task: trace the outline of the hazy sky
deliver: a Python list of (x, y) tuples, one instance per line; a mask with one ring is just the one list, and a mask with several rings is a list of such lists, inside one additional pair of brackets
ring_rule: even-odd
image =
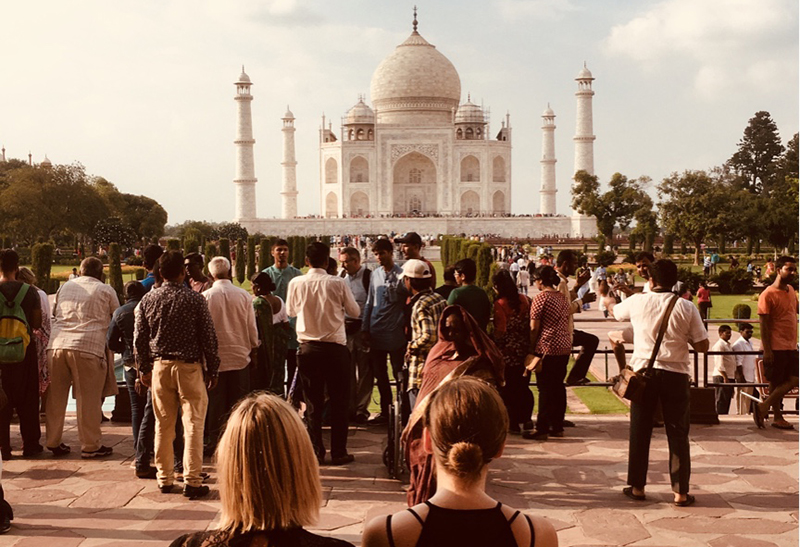
[[(259, 217), (280, 216), (281, 118), (288, 104), (295, 115), (300, 214), (319, 214), (319, 128), (323, 112), (332, 119), (338, 136), (341, 116), (369, 89), (373, 70), (411, 31), (413, 0), (270, 0), (239, 2), (208, 0), (118, 2), (53, 0), (37, 2), (7, 2), (2, 9), (4, 22), (0, 40), (4, 74), (0, 88), (0, 139), (9, 157), (42, 159), (45, 153), (55, 163), (82, 162), (89, 173), (106, 177), (124, 191), (156, 198), (168, 211), (170, 224), (190, 219), (226, 221), (234, 215), (234, 85), (243, 63), (252, 80), (256, 171)], [(785, 143), (798, 129), (798, 0), (418, 0), (420, 33), (450, 59), (460, 74), (462, 95), (491, 108), (491, 132), (495, 135), (507, 110), (511, 113), (513, 213), (538, 212), (543, 111), (549, 102), (556, 114), (557, 200), (559, 213), (568, 213), (575, 127), (575, 78), (585, 60), (594, 76), (595, 171), (605, 183), (615, 171), (633, 178), (646, 174), (656, 183), (673, 171), (706, 168), (723, 163), (734, 151), (749, 118), (758, 110), (770, 111)]]

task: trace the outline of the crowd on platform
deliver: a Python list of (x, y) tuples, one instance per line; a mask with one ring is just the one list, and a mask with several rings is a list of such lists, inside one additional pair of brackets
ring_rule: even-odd
[[(233, 284), (230, 260), (216, 256), (204, 267), (203, 257), (149, 246), (142, 252), (147, 277), (124, 285), (125, 304), (104, 280), (102, 261), (92, 256), (83, 260), (78, 274), (59, 289), (53, 308), (13, 249), (0, 250), (2, 310), (0, 314), (0, 452), (5, 460), (13, 456), (9, 429), (13, 410), (18, 414), (24, 457), (36, 457), (46, 449), (58, 458), (72, 451), (61, 439), (70, 388), (76, 401), (81, 458), (107, 458), (114, 450), (102, 444), (102, 400), (117, 390), (108, 352), (121, 353), (131, 405), (136, 477), (156, 480), (162, 494), (174, 493), (176, 482), (183, 482), (183, 495), (194, 500), (208, 495), (203, 457), (216, 457), (222, 512), (219, 530), (180, 537), (173, 545), (298, 545), (346, 545), (302, 530), (316, 519), (320, 504), (319, 465), (347, 465), (355, 459), (347, 449), (349, 424), (386, 426), (393, 410), (400, 413), (405, 461), (410, 472), (409, 510), (368, 524), (363, 545), (449, 545), (456, 534), (461, 545), (557, 545), (553, 526), (494, 501), (484, 492), (489, 463), (501, 455), (507, 433), (542, 442), (566, 436), (566, 386), (583, 386), (600, 339), (575, 328), (572, 317), (596, 299), (609, 316), (632, 326), (609, 334), (621, 370), (628, 367), (648, 375), (644, 400), (632, 402), (628, 484), (624, 495), (643, 501), (651, 432), (657, 422), (665, 423), (670, 455), (670, 476), (676, 506), (695, 502), (689, 491), (689, 349), (708, 351), (708, 333), (697, 307), (683, 297), (675, 263), (642, 252), (635, 265), (646, 284), (640, 294), (624, 279), (582, 267), (573, 251), (543, 252), (538, 265), (512, 253), (497, 257), (504, 265), (492, 276), (493, 299), (476, 283), (477, 267), (472, 259), (462, 259), (441, 271), (442, 285), (431, 262), (422, 256), (424, 239), (412, 231), (400, 237), (339, 241), (338, 267), (326, 242), (311, 242), (305, 250), (306, 273), (288, 263), (289, 242), (277, 238), (270, 248), (274, 264), (251, 278), (252, 295)], [(759, 298), (764, 363), (770, 382), (770, 396), (751, 410), (759, 428), (771, 409), (774, 427), (792, 427), (781, 415), (781, 397), (797, 384), (797, 298), (790, 284), (796, 276), (796, 260), (785, 256), (775, 262), (776, 280)], [(714, 375), (725, 381), (745, 378), (746, 364), (720, 356)], [(540, 406), (534, 423), (530, 381), (535, 376)], [(7, 532), (11, 509), (0, 499), (0, 525)], [(362, 260), (366, 245), (379, 264), (371, 271)], [(369, 414), (374, 385), (379, 392), (379, 413)], [(730, 404), (730, 392), (721, 387), (717, 405)], [(45, 414), (45, 447), (41, 443), (40, 410)], [(569, 373), (566, 369), (574, 347), (581, 348)], [(330, 455), (321, 431), (330, 425)], [(753, 332), (743, 327), (740, 344), (746, 344)], [(633, 344), (633, 357), (626, 363), (625, 344)], [(398, 389), (393, 394), (388, 366)], [(720, 336), (727, 345), (731, 328)]]

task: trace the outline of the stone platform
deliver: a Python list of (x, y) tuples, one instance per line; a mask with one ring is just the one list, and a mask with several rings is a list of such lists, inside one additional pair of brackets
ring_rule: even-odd
[[(504, 503), (550, 519), (558, 531), (560, 546), (609, 546), (788, 547), (798, 545), (798, 435), (796, 431), (757, 430), (748, 417), (723, 417), (721, 426), (692, 426), (692, 492), (698, 497), (696, 506), (676, 509), (670, 502), (666, 440), (663, 429), (655, 431), (651, 453), (650, 483), (647, 502), (631, 502), (620, 493), (625, 484), (628, 420), (626, 416), (572, 415), (578, 427), (567, 430), (567, 437), (538, 443), (511, 436), (504, 456), (492, 465), (489, 493)], [(219, 508), (213, 465), (207, 462), (212, 492), (206, 500), (189, 501), (177, 494), (161, 495), (154, 481), (136, 479), (130, 466), (133, 451), (129, 425), (103, 424), (104, 444), (114, 445), (115, 455), (104, 461), (82, 461), (76, 453), (58, 461), (48, 455), (26, 461), (15, 451), (15, 458), (3, 464), (3, 487), (16, 515), (10, 534), (0, 537), (0, 546), (72, 547), (166, 545), (179, 534), (214, 527)], [(343, 468), (325, 467), (321, 470), (324, 493), (323, 509), (315, 530), (359, 544), (364, 520), (405, 508), (403, 482), (390, 480), (380, 461), (386, 434), (379, 428), (351, 429), (349, 447), (357, 462)], [(75, 418), (68, 419), (65, 442), (78, 448)], [(15, 425), (11, 441), (19, 443)]]

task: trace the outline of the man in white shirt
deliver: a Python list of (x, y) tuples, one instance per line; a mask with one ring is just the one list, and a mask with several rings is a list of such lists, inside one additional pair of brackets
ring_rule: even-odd
[(63, 428), (70, 387), (74, 386), (73, 394), (77, 401), (78, 412), (77, 417), (82, 459), (104, 457), (113, 453), (112, 447), (101, 446), (102, 398), (112, 392), (104, 392), (108, 375), (108, 365), (106, 359), (106, 334), (113, 314), (120, 304), (115, 290), (103, 282), (103, 264), (98, 258), (88, 257), (81, 262), (79, 277), (63, 285), (56, 295), (53, 311), (55, 319), (48, 348), (51, 366), (51, 384), (49, 389), (46, 419), (46, 433), (47, 447), (57, 456), (65, 456), (71, 449), (62, 443)]
[(213, 454), (230, 410), (242, 398), (250, 392), (250, 371), (248, 367), (256, 358), (259, 341), (252, 299), (248, 292), (235, 286), (231, 280), (231, 265), (226, 257), (215, 257), (208, 264), (209, 272), (214, 279), (212, 287), (201, 293), (208, 305), (218, 340), (218, 353), (220, 360), (218, 385), (208, 393), (207, 428), (208, 441), (203, 449), (206, 455)]
[(310, 267), (306, 274), (292, 279), (288, 286), (286, 307), (288, 315), (297, 318), (296, 331), (300, 347), (298, 351), (298, 366), (305, 396), (308, 429), (319, 463), (324, 464), (325, 450), (322, 438), (322, 419), (325, 389), (330, 397), (331, 444), (331, 465), (342, 465), (352, 462), (355, 458), (347, 453), (348, 409), (350, 385), (348, 372), (350, 355), (346, 346), (345, 315), (357, 318), (360, 310), (346, 281), (342, 277), (328, 275), (326, 269), (330, 253), (329, 246), (316, 240), (306, 247), (306, 264)]
[[(352, 369), (349, 371), (351, 392), (349, 413), (357, 424), (366, 424), (370, 415), (368, 408), (372, 393), (374, 381), (369, 355), (363, 341), (361, 329), (362, 325), (361, 314), (356, 317), (345, 317), (345, 324), (347, 343), (347, 347), (351, 355), (350, 364)], [(348, 284), (360, 311), (363, 311), (368, 295), (371, 272), (361, 262), (360, 252), (354, 247), (348, 247), (340, 250), (339, 259), (343, 267), (342, 276)]]
[(668, 321), (666, 331), (647, 382), (643, 402), (631, 402), (631, 411), (628, 476), (627, 481), (630, 486), (622, 491), (627, 497), (640, 501), (644, 500), (653, 417), (659, 400), (662, 407), (669, 448), (670, 475), (675, 504), (679, 506), (691, 505), (695, 498), (689, 494), (690, 464), (689, 433), (689, 391), (691, 376), (689, 345), (699, 352), (708, 352), (707, 333), (697, 309), (692, 303), (673, 294), (671, 290), (677, 281), (677, 267), (672, 261), (661, 259), (649, 267), (651, 291), (626, 300), (619, 304), (610, 303), (611, 313), (617, 320), (632, 322), (634, 350), (631, 362), (632, 368), (637, 371), (646, 368), (652, 355), (663, 317), (671, 300), (676, 299)]
[[(756, 355), (741, 355), (737, 354), (735, 357), (736, 361), (736, 367), (735, 378), (737, 382), (755, 382)], [(746, 323), (739, 323), (739, 329), (740, 337), (732, 346), (733, 352), (751, 352), (755, 351), (751, 340), (754, 329), (752, 324)], [(743, 393), (754, 395), (757, 388), (750, 386), (737, 389), (737, 410), (740, 415), (750, 413), (751, 400), (746, 398), (741, 395)]]
[[(733, 383), (736, 372), (736, 359), (734, 355), (730, 354), (728, 355), (712, 355), (712, 359), (714, 366), (712, 377), (714, 383), (718, 384)], [(734, 389), (731, 387), (719, 385), (715, 387), (715, 394), (716, 410), (718, 415), (727, 415), (729, 412), (730, 405)], [(718, 340), (711, 349), (712, 352), (724, 352), (729, 353), (733, 351), (730, 341), (732, 335), (732, 331), (730, 325), (721, 325), (718, 330), (719, 336)]]

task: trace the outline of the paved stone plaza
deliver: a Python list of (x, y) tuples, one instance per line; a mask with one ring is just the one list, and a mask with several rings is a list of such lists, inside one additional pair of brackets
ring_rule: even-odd
[[(538, 443), (511, 436), (504, 457), (492, 465), (490, 494), (505, 503), (551, 519), (557, 529), (561, 546), (741, 546), (754, 547), (798, 545), (798, 434), (771, 429), (758, 431), (749, 418), (730, 416), (717, 426), (693, 426), (691, 435), (693, 461), (692, 490), (698, 501), (692, 508), (674, 508), (668, 483), (666, 439), (662, 428), (654, 433), (648, 502), (632, 502), (621, 494), (626, 476), (627, 416), (572, 415), (579, 427), (567, 430), (567, 438)], [(114, 445), (115, 455), (106, 461), (83, 461), (76, 453), (57, 461), (48, 456), (31, 460), (15, 459), (4, 463), (3, 486), (16, 515), (10, 534), (0, 537), (0, 545), (63, 547), (166, 545), (181, 533), (214, 527), (219, 507), (212, 464), (206, 462), (213, 494), (204, 501), (189, 501), (178, 494), (162, 495), (153, 481), (136, 479), (130, 466), (133, 452), (128, 425), (104, 424), (104, 443)], [(324, 504), (317, 530), (359, 544), (363, 523), (374, 516), (404, 509), (403, 483), (389, 479), (380, 459), (386, 434), (377, 428), (351, 430), (349, 446), (357, 461), (344, 468), (323, 467)], [(65, 443), (78, 447), (75, 417), (68, 419)]]

